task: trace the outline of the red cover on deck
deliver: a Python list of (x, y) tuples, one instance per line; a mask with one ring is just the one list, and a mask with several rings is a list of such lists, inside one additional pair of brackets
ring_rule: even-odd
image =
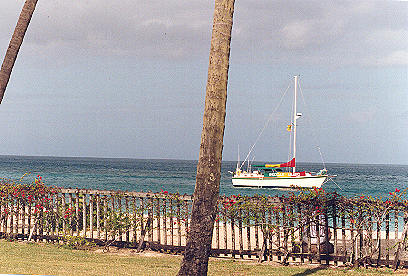
[(291, 161), (281, 164), (280, 165), (279, 167), (295, 167), (295, 159), (294, 157)]

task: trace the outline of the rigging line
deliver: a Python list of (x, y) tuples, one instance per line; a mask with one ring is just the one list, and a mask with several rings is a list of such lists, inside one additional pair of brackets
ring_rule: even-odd
[(331, 177), (330, 179), (340, 190), (344, 191)]
[(324, 162), (321, 150), (319, 146), (317, 146), (318, 150), (320, 154), (321, 160), (323, 164), (324, 169), (326, 169), (325, 162)]
[(287, 92), (290, 86), (290, 81), (289, 84), (285, 91), (281, 97), (280, 101), (271, 114), (268, 118), (260, 132), (257, 138), (254, 143), (251, 147), (247, 155), (244, 160), (241, 164), (239, 168), (241, 169), (244, 164), (249, 157), (252, 151), (259, 140), (264, 131), (269, 124), (273, 117), (273, 116), (282, 103), (283, 99)]

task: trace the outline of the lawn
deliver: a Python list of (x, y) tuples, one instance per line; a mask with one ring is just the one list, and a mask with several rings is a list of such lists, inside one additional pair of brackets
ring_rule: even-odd
[[(25, 274), (60, 275), (176, 275), (179, 268), (181, 256), (168, 255), (151, 252), (136, 254), (129, 250), (124, 253), (120, 251), (115, 253), (104, 253), (93, 251), (73, 250), (50, 244), (29, 244), (21, 242), (11, 242), (0, 240), (0, 274)], [(209, 275), (291, 275), (372, 275), (393, 274), (392, 269), (361, 269), (351, 270), (343, 268), (327, 268), (316, 266), (293, 266), (283, 267), (273, 263), (265, 263), (259, 264), (253, 261), (246, 261), (211, 258), (209, 266)], [(399, 275), (406, 275), (407, 271), (399, 271)]]

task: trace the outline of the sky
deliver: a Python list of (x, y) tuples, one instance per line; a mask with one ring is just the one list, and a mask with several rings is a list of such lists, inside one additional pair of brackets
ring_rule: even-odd
[[(209, 1), (173, 0), (169, 1), (109, 0), (39, 0), (14, 68), (0, 110), (0, 155), (67, 156), (177, 159), (197, 160), (199, 151), (214, 3)], [(282, 96), (295, 75), (300, 75), (301, 94), (298, 109), (304, 115), (298, 120), (297, 160), (301, 162), (321, 162), (318, 146), (325, 162), (343, 163), (408, 164), (408, 1), (294, 1), (249, 0), (236, 2), (231, 48), (226, 121), (223, 160), (237, 160), (238, 152), (242, 160), (256, 140), (266, 121), (272, 119), (255, 146), (250, 159), (265, 161), (288, 161), (289, 137), (285, 127), (290, 123), (292, 85), (279, 105)], [(3, 58), (23, 4), (24, 0), (1, 0), (0, 5), (0, 54)]]

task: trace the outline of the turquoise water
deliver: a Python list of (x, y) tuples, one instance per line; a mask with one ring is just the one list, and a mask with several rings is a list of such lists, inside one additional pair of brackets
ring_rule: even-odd
[[(97, 189), (159, 192), (163, 189), (172, 193), (177, 192), (184, 194), (192, 194), (194, 190), (196, 167), (197, 161), (181, 160), (158, 160), (124, 159), (86, 158), (36, 157), (14, 156), (0, 156), (0, 178), (20, 179), (26, 172), (31, 174), (25, 178), (27, 182), (32, 181), (35, 176), (40, 174), (48, 185), (63, 187)], [(323, 186), (325, 190), (349, 196), (362, 194), (376, 196), (386, 196), (397, 188), (402, 190), (408, 187), (408, 165), (375, 165), (353, 164), (326, 164), (329, 173), (338, 175), (334, 180), (339, 187), (330, 181)], [(237, 162), (225, 161), (222, 165), (222, 175), (220, 189), (220, 194), (242, 194), (246, 195), (261, 194), (273, 195), (288, 193), (284, 190), (264, 189), (234, 188), (231, 183), (231, 174), (227, 171), (234, 171)], [(322, 164), (304, 163), (298, 163), (298, 170), (306, 170), (317, 171), (322, 168)]]

